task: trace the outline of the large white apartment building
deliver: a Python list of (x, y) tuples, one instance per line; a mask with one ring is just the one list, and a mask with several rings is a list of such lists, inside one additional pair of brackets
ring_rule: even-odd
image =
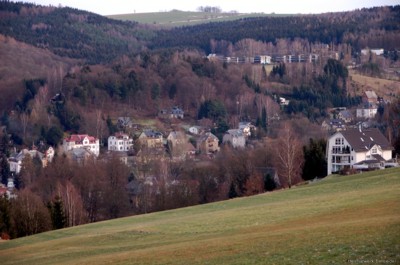
[(330, 137), (327, 144), (327, 157), (328, 167), (327, 174), (329, 175), (333, 173), (338, 172), (346, 167), (359, 169), (376, 168), (381, 168), (385, 167), (385, 163), (392, 159), (392, 147), (388, 141), (380, 131), (375, 128), (362, 130), (360, 129), (350, 129), (337, 132)]

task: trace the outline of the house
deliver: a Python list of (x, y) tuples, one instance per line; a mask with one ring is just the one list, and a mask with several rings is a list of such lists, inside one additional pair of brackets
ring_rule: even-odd
[(318, 54), (310, 54), (309, 57), (309, 61), (310, 63), (315, 62), (319, 61), (318, 60), (318, 56), (319, 58)]
[(133, 122), (130, 117), (118, 117), (118, 120), (117, 121), (119, 126), (123, 128), (132, 128), (133, 126)]
[(133, 150), (133, 139), (128, 136), (130, 135), (120, 132), (119, 132), (114, 135), (108, 137), (108, 150), (111, 151), (115, 151), (124, 152), (128, 151)]
[(365, 91), (362, 97), (362, 101), (365, 105), (370, 106), (376, 106), (378, 102), (378, 97), (374, 91)]
[(168, 135), (167, 140), (168, 145), (171, 156), (175, 158), (179, 158), (183, 159), (187, 157), (195, 154), (195, 150), (194, 146), (190, 143), (189, 142), (187, 137), (186, 134), (180, 131), (173, 131)]
[(163, 109), (159, 112), (159, 116), (162, 118), (166, 118), (173, 119), (173, 118), (178, 119), (183, 119), (184, 117), (184, 111), (180, 108), (176, 106), (175, 106), (170, 109)]
[(291, 101), (284, 99), (286, 98), (280, 97), (279, 100), (279, 104), (282, 106), (288, 106), (290, 102)]
[(63, 140), (63, 151), (66, 153), (74, 149), (80, 149), (84, 148), (95, 156), (99, 156), (100, 152), (100, 150), (99, 139), (92, 136), (90, 136), (86, 134), (72, 134), (72, 135), (68, 137)]
[(126, 151), (120, 151), (116, 152), (112, 151), (108, 151), (110, 152), (106, 152), (102, 157), (103, 160), (104, 158), (104, 161), (109, 161), (115, 158), (116, 158), (122, 163), (128, 166), (133, 166), (134, 164), (134, 156), (128, 152)]
[(369, 55), (369, 53), (375, 54), (375, 55), (379, 56), (384, 54), (384, 49), (380, 48), (372, 49), (365, 48), (367, 49), (362, 49), (361, 52), (362, 55)]
[(15, 174), (19, 174), (22, 166), (22, 162), (28, 154), (31, 158), (37, 158), (41, 161), (43, 161), (45, 157), (44, 154), (36, 150), (32, 150), (24, 149), (18, 153), (13, 155), (8, 159), (10, 170), (10, 172)]
[(239, 122), (239, 131), (240, 129), (245, 137), (250, 137), (251, 135), (251, 130), (254, 126), (249, 122)]
[(49, 164), (48, 163), (52, 162), (53, 158), (54, 158), (55, 152), (54, 148), (50, 146), (46, 151), (45, 150), (44, 156), (42, 160), (42, 164), (44, 168), (45, 167)]
[(200, 126), (192, 126), (188, 128), (188, 132), (194, 135), (200, 135), (203, 131), (204, 133), (204, 128)]
[(256, 56), (255, 56), (253, 61), (254, 63), (265, 64), (271, 64), (271, 61), (272, 57), (267, 55), (258, 55)]
[(346, 168), (353, 168), (360, 169), (365, 168), (366, 164), (370, 168), (380, 168), (385, 167), (385, 161), (388, 161), (392, 159), (392, 147), (388, 141), (378, 129), (374, 128), (364, 130), (360, 129), (350, 129), (334, 133), (328, 140), (327, 145), (327, 155), (328, 169), (327, 174), (329, 175)]
[(207, 154), (214, 153), (219, 151), (219, 145), (218, 147), (219, 140), (215, 135), (209, 132), (206, 133), (198, 139), (197, 143), (197, 147), (200, 152)]
[(77, 147), (79, 148), (74, 148), (67, 151), (65, 153), (68, 158), (79, 163), (83, 163), (86, 161), (95, 157), (97, 157), (92, 151), (85, 147)]
[(12, 178), (8, 178), (7, 186), (1, 183), (0, 184), (0, 197), (6, 196), (7, 199), (13, 199), (17, 198), (17, 196), (14, 192), (15, 187), (14, 183), (14, 179)]
[(188, 141), (186, 136), (187, 135), (180, 131), (174, 131), (170, 132), (167, 138), (167, 143), (173, 147), (180, 145)]
[(356, 117), (358, 118), (369, 119), (374, 118), (377, 113), (377, 107), (369, 107), (365, 106), (367, 107), (357, 108), (356, 113)]
[(327, 120), (323, 121), (322, 126), (321, 124), (322, 129), (329, 131), (340, 131), (346, 129), (346, 125), (344, 124), (343, 120), (339, 119), (329, 119), (331, 120)]
[(342, 120), (346, 123), (348, 123), (352, 122), (353, 118), (353, 115), (350, 110), (343, 110), (339, 112), (337, 116), (339, 120), (340, 119)]
[(374, 118), (377, 113), (378, 97), (374, 91), (365, 91), (362, 97), (362, 106), (356, 109), (356, 117), (358, 118), (369, 119)]
[(232, 147), (237, 148), (244, 148), (246, 144), (246, 140), (244, 135), (242, 131), (239, 129), (231, 129), (227, 131), (223, 137), (223, 142), (224, 144), (228, 143), (232, 145)]
[(145, 130), (139, 135), (138, 140), (141, 146), (144, 146), (150, 148), (159, 148), (163, 147), (163, 137), (162, 133), (149, 129), (151, 130)]

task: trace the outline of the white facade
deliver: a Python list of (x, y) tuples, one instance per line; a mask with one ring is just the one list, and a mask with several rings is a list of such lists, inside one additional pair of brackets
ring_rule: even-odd
[(370, 118), (374, 118), (377, 113), (377, 108), (360, 108), (362, 109), (357, 109), (356, 113), (356, 117), (359, 118), (364, 118), (368, 119)]
[(76, 149), (83, 148), (89, 151), (94, 155), (97, 157), (100, 153), (100, 148), (99, 139), (96, 138), (85, 134), (83, 135), (78, 135), (74, 134), (69, 137), (64, 139), (63, 142), (63, 151), (66, 152)]
[(239, 125), (239, 130), (241, 130), (244, 135), (244, 136), (248, 137), (251, 136), (251, 128), (252, 126), (250, 122), (240, 122)]
[(114, 135), (109, 137), (108, 140), (108, 150), (110, 151), (114, 151), (125, 152), (133, 149), (133, 139), (129, 137), (129, 135), (122, 133), (118, 133)]
[(329, 175), (335, 172), (338, 172), (346, 167), (351, 168), (355, 167), (355, 164), (364, 162), (368, 163), (369, 162), (383, 163), (381, 167), (384, 167), (384, 161), (390, 160), (392, 157), (392, 149), (388, 142), (380, 132), (376, 129), (362, 131), (353, 129), (352, 130), (337, 132), (330, 137), (327, 144), (327, 161), (328, 167), (327, 174)]
[(198, 126), (193, 126), (189, 128), (188, 131), (190, 133), (195, 135), (199, 135), (201, 131), (201, 128)]

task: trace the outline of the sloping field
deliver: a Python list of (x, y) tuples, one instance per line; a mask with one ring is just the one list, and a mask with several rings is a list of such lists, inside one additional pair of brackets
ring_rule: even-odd
[(63, 69), (63, 73), (66, 73), (71, 67), (80, 61), (58, 56), (47, 50), (39, 48), (17, 41), (12, 38), (0, 35), (0, 110), (11, 108), (14, 104), (17, 97), (22, 97), (24, 90), (23, 80), (39, 78), (48, 78), (52, 77), (55, 79), (59, 70)]
[(382, 97), (386, 100), (392, 101), (400, 95), (400, 81), (397, 81), (372, 77), (367, 76), (359, 74), (353, 71), (350, 71), (351, 80), (355, 83), (357, 87), (356, 91), (350, 89), (350, 92), (354, 92), (354, 94), (361, 95), (364, 91), (371, 90), (375, 91), (378, 96)]
[(253, 14), (231, 13), (217, 13), (195, 12), (174, 10), (167, 12), (141, 13), (118, 14), (116, 15), (110, 15), (106, 17), (110, 18), (120, 20), (134, 21), (145, 24), (149, 24), (158, 25), (166, 27), (188, 26), (202, 23), (215, 22), (234, 20), (247, 17), (274, 16), (286, 16), (288, 15), (255, 13)]
[(371, 263), (400, 264), (400, 168), (349, 176), (333, 176), (321, 181), (299, 186), (289, 190), (278, 191), (257, 196), (157, 213), (119, 219), (50, 232), (6, 242), (0, 243), (0, 256), (1, 264), (350, 264)]

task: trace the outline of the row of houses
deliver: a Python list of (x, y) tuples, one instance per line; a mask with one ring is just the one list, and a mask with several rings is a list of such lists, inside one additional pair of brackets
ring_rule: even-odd
[(274, 55), (258, 55), (250, 57), (246, 56), (232, 57), (228, 57), (220, 55), (214, 54), (209, 54), (207, 57), (208, 60), (213, 61), (218, 61), (226, 63), (230, 63), (243, 64), (247, 63), (256, 64), (261, 64), (284, 63), (302, 63), (307, 62), (312, 63), (318, 61), (319, 55), (313, 53), (311, 54), (294, 54), (282, 55), (278, 54)]
[[(194, 140), (195, 146), (190, 142), (187, 134), (181, 131), (171, 131), (166, 138), (162, 133), (152, 129), (146, 129), (141, 132), (135, 141), (132, 137), (125, 133), (119, 132), (108, 137), (108, 151), (115, 152), (132, 152), (136, 143), (138, 148), (155, 149), (162, 149), (167, 146), (172, 155), (183, 156), (188, 155), (192, 155), (196, 152), (207, 154), (215, 153), (219, 151), (219, 139), (214, 134), (199, 126), (192, 126), (187, 129), (187, 132)], [(95, 137), (85, 134), (73, 134), (63, 140), (62, 151), (75, 160), (79, 160), (84, 159), (90, 156), (98, 157), (100, 153), (100, 141)], [(250, 122), (240, 122), (238, 128), (228, 130), (223, 137), (222, 143), (231, 145), (235, 148), (244, 148), (246, 144), (246, 140), (251, 134), (251, 128), (253, 127)]]
[(333, 132), (343, 130), (350, 127), (355, 127), (359, 128), (360, 123), (363, 128), (369, 127), (369, 120), (373, 119), (377, 114), (379, 105), (385, 104), (382, 98), (377, 96), (376, 92), (372, 91), (365, 91), (362, 97), (362, 102), (357, 108), (353, 109), (347, 109), (344, 107), (331, 109), (330, 111), (331, 115), (330, 119), (323, 121), (322, 125), (321, 125), (324, 130), (331, 131)]

